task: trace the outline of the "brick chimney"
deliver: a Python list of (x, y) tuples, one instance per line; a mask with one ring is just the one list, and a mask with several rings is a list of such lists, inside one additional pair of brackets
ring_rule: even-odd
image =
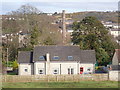
[(66, 21), (65, 14), (65, 10), (63, 10), (62, 13), (62, 35), (63, 41), (63, 45), (66, 44), (66, 24), (65, 19)]

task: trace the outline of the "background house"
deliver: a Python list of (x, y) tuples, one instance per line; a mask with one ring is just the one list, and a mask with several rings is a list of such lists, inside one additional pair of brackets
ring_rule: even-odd
[(93, 73), (94, 71), (94, 67), (96, 62), (95, 51), (93, 50), (80, 50), (79, 46), (56, 46), (52, 45), (54, 46), (35, 46), (33, 52), (29, 51), (21, 51), (18, 53), (19, 71), (18, 75), (30, 75), (35, 74), (33, 75), (47, 74), (45, 75), (52, 74), (76, 74), (89, 73)]

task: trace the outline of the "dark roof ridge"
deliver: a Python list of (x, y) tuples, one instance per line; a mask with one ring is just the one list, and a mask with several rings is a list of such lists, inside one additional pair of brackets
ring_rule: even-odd
[(41, 46), (80, 46), (78, 45), (34, 45), (34, 47)]
[(34, 52), (32, 51), (18, 51), (18, 53), (25, 52)]

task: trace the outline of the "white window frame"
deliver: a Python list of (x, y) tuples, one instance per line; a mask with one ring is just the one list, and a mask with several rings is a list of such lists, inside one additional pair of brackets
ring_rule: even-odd
[[(68, 74), (72, 75), (73, 74), (74, 74), (74, 68), (68, 68)], [(73, 73), (72, 72), (73, 69)]]
[[(59, 60), (61, 58), (58, 56), (53, 56), (53, 60)], [(57, 59), (54, 58), (59, 58)]]
[(39, 56), (39, 60), (45, 60), (45, 57), (43, 56)]
[[(57, 68), (53, 69), (53, 74), (59, 74), (59, 70), (60, 69)], [(57, 70), (57, 72), (54, 71)]]
[[(26, 68), (28, 67), (24, 68), (24, 72), (27, 72), (28, 72), (28, 68)], [(26, 70), (27, 70), (27, 71), (26, 71)]]
[[(39, 68), (38, 70), (38, 74), (44, 74), (44, 69), (43, 68)], [(42, 72), (39, 71), (42, 70)]]
[[(88, 67), (87, 70), (89, 73), (91, 70), (91, 67)], [(90, 70), (88, 70), (89, 68)]]
[(73, 56), (68, 56), (68, 60), (73, 60)]

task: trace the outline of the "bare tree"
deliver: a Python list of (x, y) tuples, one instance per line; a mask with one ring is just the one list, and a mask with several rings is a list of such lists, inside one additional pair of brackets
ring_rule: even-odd
[(44, 13), (35, 7), (31, 5), (27, 4), (26, 5), (22, 5), (20, 8), (15, 11), (10, 12), (7, 14), (12, 15), (10, 14), (14, 15), (23, 14), (21, 15), (30, 14), (39, 14)]

